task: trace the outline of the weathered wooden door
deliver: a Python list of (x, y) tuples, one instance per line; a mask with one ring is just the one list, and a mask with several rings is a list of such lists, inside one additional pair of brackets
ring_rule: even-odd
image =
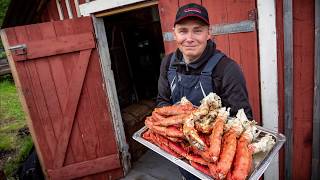
[(43, 169), (49, 179), (71, 179), (75, 178), (96, 179), (115, 179), (123, 176), (123, 172), (110, 113), (110, 109), (104, 86), (95, 39), (91, 18), (87, 17), (81, 19), (58, 21), (24, 26), (5, 29), (1, 34), (6, 47), (13, 75), (27, 115), (28, 124), (42, 164)]
[(165, 50), (167, 54), (175, 50), (176, 46), (174, 41), (172, 38), (172, 30), (177, 9), (177, 8), (190, 2), (201, 4), (207, 8), (209, 15), (211, 27), (213, 28), (212, 35), (213, 33), (213, 38), (217, 45), (217, 48), (221, 50), (230, 57), (240, 64), (245, 76), (249, 95), (250, 103), (253, 109), (254, 119), (260, 122), (261, 118), (260, 109), (260, 96), (259, 73), (258, 40), (257, 30), (254, 25), (256, 16), (255, 18), (256, 0), (174, 0), (169, 1), (165, 0), (159, 0), (159, 10), (162, 30), (164, 38)]

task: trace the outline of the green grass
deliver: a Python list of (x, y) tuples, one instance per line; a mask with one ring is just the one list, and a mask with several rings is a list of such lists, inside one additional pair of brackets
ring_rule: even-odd
[(29, 153), (33, 146), (33, 142), (32, 141), (31, 136), (26, 136), (28, 137), (21, 138), (18, 140), (17, 145), (17, 149), (19, 149), (13, 158), (9, 159), (5, 165), (4, 167), (4, 171), (6, 175), (8, 178), (12, 177), (19, 166), (27, 157)]
[(32, 141), (31, 136), (27, 136), (21, 137), (17, 136), (18, 130), (26, 126), (25, 116), (18, 96), (14, 82), (10, 74), (5, 76), (0, 76), (0, 140), (0, 151), (7, 151), (14, 152), (4, 165), (3, 169), (8, 179), (12, 179), (14, 173), (22, 162), (24, 161), (33, 145)]
[(3, 77), (0, 80), (0, 120), (15, 119), (13, 120), (20, 121), (24, 121), (25, 119), (24, 113), (22, 110), (21, 106), (16, 89), (12, 78), (8, 75)]

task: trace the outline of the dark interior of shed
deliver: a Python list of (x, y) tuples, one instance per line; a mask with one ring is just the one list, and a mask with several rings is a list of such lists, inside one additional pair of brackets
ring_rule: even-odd
[(150, 115), (155, 106), (155, 101), (157, 94), (157, 83), (159, 75), (159, 70), (162, 58), (164, 54), (164, 47), (162, 38), (162, 34), (159, 15), (157, 5), (149, 7), (104, 17), (104, 20), (111, 59), (111, 67), (113, 71), (121, 113), (130, 153), (133, 161), (135, 161), (143, 154), (146, 149), (140, 144), (136, 142), (131, 138), (134, 132), (135, 132), (144, 126), (144, 120), (146, 116)]

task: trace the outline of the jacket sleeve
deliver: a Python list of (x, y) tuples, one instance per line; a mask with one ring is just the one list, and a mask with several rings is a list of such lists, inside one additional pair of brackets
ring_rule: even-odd
[(249, 120), (253, 118), (252, 114), (252, 110), (250, 105), (244, 76), (240, 67), (236, 62), (232, 61), (230, 62), (232, 63), (228, 63), (223, 71), (223, 75), (221, 79), (221, 87), (220, 94), (219, 94), (222, 100), (223, 106), (230, 107), (231, 109), (230, 114), (231, 116), (235, 116), (238, 110), (242, 108), (243, 108)]
[(172, 105), (170, 97), (171, 97), (171, 93), (169, 84), (167, 76), (167, 74), (169, 63), (170, 56), (171, 55), (164, 57), (161, 63), (160, 70), (160, 75), (158, 81), (158, 94), (156, 102), (158, 108), (159, 107), (171, 105)]

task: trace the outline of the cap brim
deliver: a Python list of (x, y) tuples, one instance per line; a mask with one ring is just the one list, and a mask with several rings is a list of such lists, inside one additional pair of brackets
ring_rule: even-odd
[(181, 21), (187, 18), (191, 17), (195, 17), (201, 20), (208, 25), (209, 25), (209, 22), (204, 18), (196, 14), (190, 14), (183, 16), (176, 20), (174, 24), (175, 25), (179, 23)]

